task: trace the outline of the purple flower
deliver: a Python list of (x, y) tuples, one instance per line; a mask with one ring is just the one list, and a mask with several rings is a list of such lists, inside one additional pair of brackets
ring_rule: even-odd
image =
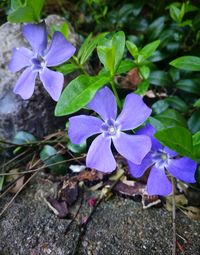
[(133, 129), (139, 126), (148, 118), (151, 113), (151, 109), (147, 107), (140, 96), (132, 93), (126, 97), (123, 109), (120, 115), (117, 118), (117, 104), (114, 95), (108, 87), (104, 87), (96, 93), (94, 97), (88, 105), (88, 107), (96, 112), (100, 115), (101, 119), (93, 116), (89, 116), (81, 115), (69, 118), (69, 137), (72, 143), (77, 144), (83, 143), (88, 137), (96, 134), (100, 134), (95, 138), (90, 147), (87, 155), (86, 162), (87, 167), (93, 168), (103, 172), (112, 172), (116, 167), (116, 162), (111, 150), (111, 143), (112, 141), (116, 149), (122, 156), (136, 164), (140, 164), (144, 157), (149, 151), (151, 147), (151, 142), (148, 136), (139, 135), (131, 135), (121, 132)]
[(27, 24), (22, 27), (22, 31), (24, 36), (32, 47), (33, 51), (23, 47), (19, 48), (14, 48), (13, 51), (12, 58), (9, 64), (9, 68), (11, 72), (16, 72), (26, 67), (26, 68), (18, 79), (16, 84), (14, 88), (14, 93), (18, 94), (24, 99), (29, 99), (32, 95), (34, 91), (35, 81), (38, 73), (45, 89), (56, 102), (59, 98), (63, 87), (64, 80), (64, 76), (59, 72), (52, 71), (48, 67), (56, 66), (61, 64), (70, 58), (74, 54), (75, 50), (74, 46), (70, 44), (60, 32), (56, 32), (54, 33), (50, 47), (47, 50), (47, 35), (46, 26), (44, 22), (43, 22), (39, 24)]
[(177, 158), (177, 153), (162, 145), (156, 140), (153, 136), (156, 131), (149, 123), (147, 125), (136, 133), (139, 135), (148, 135), (151, 139), (152, 145), (151, 150), (146, 156), (143, 160), (139, 166), (129, 161), (128, 162), (131, 174), (135, 177), (141, 177), (147, 169), (151, 168), (147, 183), (147, 190), (149, 195), (161, 195), (165, 196), (170, 194), (172, 191), (172, 185), (165, 173), (166, 169), (169, 173), (169, 174), (183, 181), (190, 183), (195, 183), (195, 173), (197, 165), (194, 161), (186, 157)]

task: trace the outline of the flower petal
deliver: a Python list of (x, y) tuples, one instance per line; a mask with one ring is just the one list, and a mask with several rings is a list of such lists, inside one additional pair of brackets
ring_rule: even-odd
[(37, 24), (29, 24), (23, 25), (22, 30), (22, 32), (24, 36), (30, 44), (35, 53), (42, 55), (43, 55), (44, 52), (47, 46), (47, 35), (46, 26), (44, 22)]
[(142, 161), (140, 165), (137, 165), (133, 163), (130, 161), (128, 161), (129, 168), (131, 175), (137, 178), (142, 176), (147, 169), (151, 166), (153, 165), (153, 163), (151, 157), (151, 153), (148, 153)]
[(14, 93), (18, 94), (24, 99), (29, 99), (32, 95), (34, 91), (35, 81), (37, 74), (37, 72), (33, 72), (29, 66), (28, 68), (26, 68), (20, 76), (13, 90)]
[(121, 126), (121, 130), (130, 130), (135, 128), (141, 125), (150, 115), (152, 111), (143, 101), (141, 97), (135, 94), (131, 93), (132, 94), (127, 95), (125, 100), (123, 109), (121, 113), (118, 117), (117, 120), (118, 122)]
[(189, 158), (185, 157), (181, 157), (183, 158), (174, 159), (170, 160), (170, 162), (167, 168), (170, 174), (177, 178), (181, 180), (189, 183), (193, 183), (196, 182), (195, 178), (195, 174), (197, 166), (197, 163)]
[(146, 135), (150, 137), (151, 138), (152, 148), (153, 151), (156, 151), (164, 148), (164, 147), (159, 141), (154, 138), (154, 133), (157, 131), (149, 124), (146, 125), (135, 133), (138, 135)]
[(40, 78), (45, 88), (52, 98), (56, 101), (58, 101), (59, 98), (62, 91), (64, 80), (64, 75), (59, 72), (53, 71), (47, 68), (44, 68), (43, 71), (40, 72)]
[(31, 59), (33, 55), (33, 54), (29, 49), (22, 47), (20, 48), (14, 48), (12, 54), (12, 58), (8, 66), (9, 70), (12, 72), (16, 72), (22, 69), (23, 68), (31, 65)]
[(70, 58), (71, 58), (74, 53), (75, 53), (76, 49), (71, 43), (67, 41), (63, 34), (57, 31), (56, 31), (53, 36), (51, 44), (47, 53), (44, 57), (47, 63), (47, 66), (56, 66), (61, 64), (68, 60)]
[(111, 90), (107, 87), (104, 87), (98, 91), (90, 102), (87, 106), (91, 109), (99, 114), (102, 118), (104, 121), (111, 119), (115, 120), (116, 119), (117, 111), (117, 106), (115, 97)]
[(167, 153), (171, 158), (177, 156), (178, 154), (167, 147), (165, 147), (164, 146), (163, 151)]
[(77, 116), (69, 118), (69, 125), (68, 134), (70, 139), (72, 143), (76, 144), (80, 144), (84, 142), (87, 138), (95, 134), (97, 134), (101, 132), (101, 126), (103, 122), (99, 119), (95, 117), (92, 116), (80, 115), (78, 116)]
[(167, 177), (165, 173), (164, 169), (159, 168), (158, 170), (155, 166), (153, 166), (150, 173), (147, 183), (147, 191), (149, 195), (160, 195), (165, 196), (169, 195), (172, 191), (172, 185), (168, 178)]
[(134, 163), (135, 164), (141, 164), (142, 161), (149, 151), (150, 151), (151, 147), (151, 141), (149, 137), (148, 136), (136, 135), (129, 135), (122, 132), (121, 132), (119, 137), (118, 138), (114, 138), (113, 141), (115, 147), (118, 152), (127, 159)]
[(102, 172), (108, 173), (114, 171), (116, 167), (116, 162), (112, 153), (111, 148), (111, 139), (107, 138), (105, 138), (102, 134), (98, 136), (97, 136), (93, 142), (92, 143), (90, 147), (87, 155), (86, 162), (87, 167), (92, 168), (93, 168)]

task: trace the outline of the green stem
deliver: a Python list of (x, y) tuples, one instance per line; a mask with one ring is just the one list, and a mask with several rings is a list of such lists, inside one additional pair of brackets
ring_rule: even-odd
[(113, 92), (116, 98), (117, 104), (120, 110), (122, 109), (122, 105), (117, 92), (113, 79), (110, 81), (110, 82)]

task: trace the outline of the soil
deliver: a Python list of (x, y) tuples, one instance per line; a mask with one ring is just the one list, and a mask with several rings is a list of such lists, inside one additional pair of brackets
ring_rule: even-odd
[[(144, 210), (141, 204), (130, 199), (115, 195), (107, 201), (101, 203), (90, 221), (86, 232), (81, 241), (81, 245), (78, 254), (85, 255), (131, 255), (172, 254), (172, 226), (171, 213), (162, 208), (152, 208)], [(76, 245), (79, 234), (78, 222), (83, 219), (90, 213), (91, 209), (85, 198), (93, 198), (96, 193), (88, 193), (84, 195), (84, 199), (83, 206), (76, 220), (72, 225), (69, 231), (65, 234), (66, 227), (70, 223), (71, 219), (59, 219), (49, 208), (44, 201), (44, 197), (55, 195), (57, 184), (46, 180), (41, 175), (36, 177), (14, 201), (11, 207), (5, 212), (0, 221), (0, 227), (1, 231), (0, 240), (0, 255), (41, 255), (45, 254), (56, 255), (64, 255), (71, 254)], [(200, 227), (200, 223), (189, 219), (182, 212), (177, 212), (176, 223), (177, 233), (185, 239), (185, 243), (179, 236), (178, 241), (186, 252), (182, 253), (178, 249), (177, 254), (181, 254), (196, 255), (200, 254), (200, 237), (199, 233)], [(81, 201), (77, 201), (76, 205), (70, 207), (70, 215), (74, 215)], [(10, 200), (11, 195), (7, 195), (0, 203), (1, 210), (6, 202)]]

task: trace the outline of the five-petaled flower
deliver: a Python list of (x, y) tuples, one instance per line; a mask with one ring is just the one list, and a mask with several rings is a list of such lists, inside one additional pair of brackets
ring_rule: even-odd
[(142, 176), (147, 169), (151, 168), (147, 183), (147, 191), (149, 195), (161, 195), (165, 196), (170, 194), (172, 191), (172, 185), (167, 176), (166, 175), (165, 171), (168, 171), (170, 175), (185, 182), (190, 183), (195, 183), (195, 173), (197, 165), (194, 161), (187, 157), (177, 157), (177, 153), (162, 145), (155, 139), (153, 135), (157, 131), (148, 123), (144, 128), (140, 129), (137, 133), (139, 135), (148, 135), (151, 139), (152, 145), (151, 150), (145, 157), (140, 165), (137, 165), (129, 161), (128, 162), (131, 174), (137, 178)]
[(117, 106), (115, 97), (108, 87), (104, 87), (98, 91), (92, 100), (87, 106), (100, 115), (101, 119), (93, 116), (80, 115), (69, 118), (69, 137), (72, 143), (79, 144), (85, 141), (89, 137), (96, 134), (99, 134), (92, 143), (87, 154), (86, 162), (86, 166), (104, 172), (112, 172), (116, 167), (116, 162), (111, 150), (111, 141), (112, 141), (116, 149), (122, 156), (136, 164), (140, 164), (143, 159), (150, 150), (151, 146), (151, 142), (149, 137), (144, 135), (130, 135), (123, 132), (122, 131), (132, 130), (141, 125), (151, 114), (151, 109), (147, 107), (140, 96), (132, 93), (128, 95), (125, 100), (123, 109), (120, 115), (117, 118)]
[(14, 48), (13, 51), (12, 58), (9, 64), (9, 68), (11, 72), (16, 72), (26, 67), (26, 68), (21, 75), (18, 80), (14, 88), (14, 93), (18, 94), (24, 99), (29, 99), (32, 95), (34, 91), (35, 80), (38, 73), (43, 84), (45, 89), (56, 102), (59, 98), (63, 87), (64, 77), (62, 73), (50, 70), (48, 67), (56, 66), (61, 64), (68, 60), (75, 52), (75, 47), (65, 39), (64, 35), (57, 31), (54, 33), (50, 47), (47, 50), (47, 35), (46, 26), (44, 22), (43, 22), (39, 24), (27, 24), (22, 27), (22, 31), (24, 36), (32, 47), (33, 51), (23, 47), (19, 48)]

